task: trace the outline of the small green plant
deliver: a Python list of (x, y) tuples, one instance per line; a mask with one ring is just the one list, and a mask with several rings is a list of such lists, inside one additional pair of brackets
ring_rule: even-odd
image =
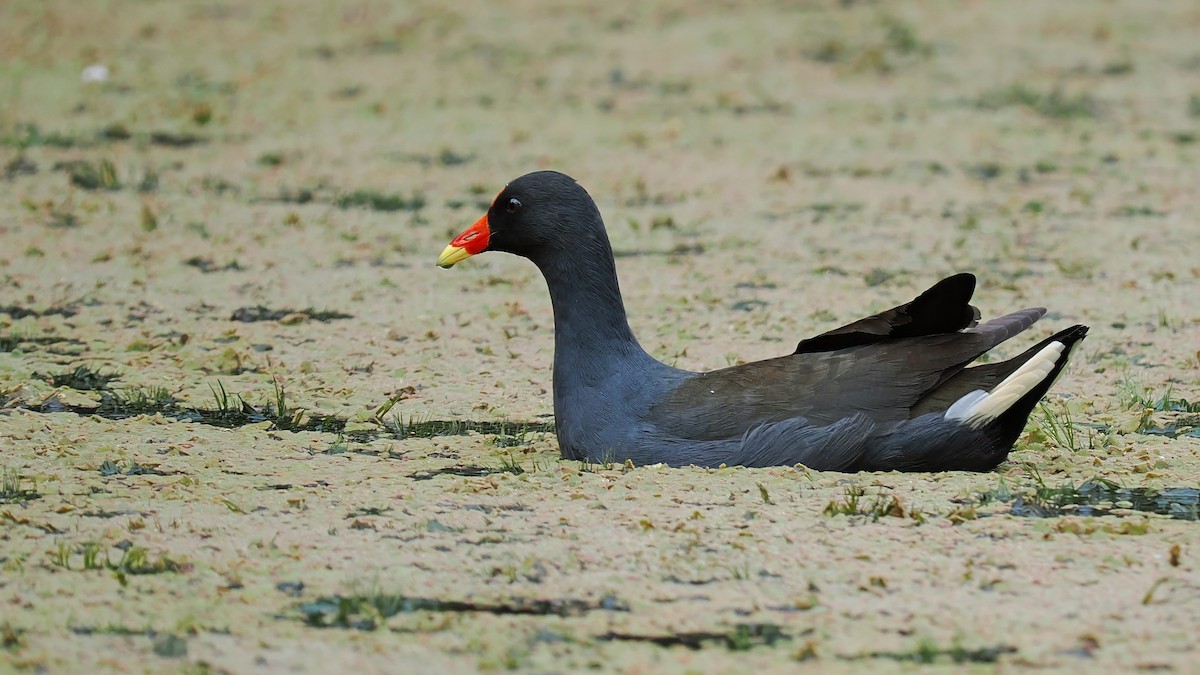
[(825, 515), (833, 516), (838, 515), (858, 515), (860, 512), (860, 500), (865, 494), (865, 490), (855, 482), (845, 487), (845, 495), (843, 499), (839, 501), (832, 500), (828, 503), (823, 511)]
[[(410, 596), (383, 591), (374, 585), (364, 588), (355, 583), (350, 595), (323, 596), (298, 605), (299, 618), (310, 626), (318, 628), (349, 628), (366, 631), (374, 631), (389, 618), (398, 614), (417, 612), (443, 612), (452, 614), (473, 613), (489, 613), (498, 615), (571, 616), (594, 610), (628, 611), (628, 606), (615, 597), (606, 596), (597, 602), (569, 599), (550, 599), (526, 600), (515, 598), (506, 602), (492, 603)], [(436, 531), (460, 531), (456, 529), (439, 526), (446, 529)]]
[(14, 330), (6, 335), (0, 335), (0, 352), (10, 352), (15, 350), (24, 342), (29, 341), (30, 335), (25, 331)]
[(511, 429), (507, 420), (502, 420), (499, 424), (499, 428), (491, 441), (492, 446), (504, 448), (525, 447), (532, 444), (532, 440), (530, 436), (531, 431), (527, 423), (522, 423)]
[(78, 365), (72, 370), (50, 375), (50, 381), (53, 386), (60, 387), (64, 386), (79, 390), (105, 390), (110, 382), (119, 378), (119, 373), (104, 373), (87, 365)]
[[(1073, 421), (1069, 406), (1061, 403), (1054, 406), (1043, 400), (1039, 404), (1040, 418), (1037, 424), (1042, 433), (1059, 447), (1074, 452), (1078, 452), (1083, 449), (1079, 443), (1080, 427)], [(1087, 448), (1092, 447), (1091, 431), (1088, 430)]]
[(1117, 398), (1126, 410), (1152, 408), (1151, 402), (1148, 396), (1149, 389), (1139, 384), (1132, 377), (1124, 377), (1118, 382), (1117, 389)]
[(1141, 385), (1127, 376), (1118, 383), (1117, 396), (1126, 410), (1138, 409), (1151, 412), (1180, 412), (1193, 413), (1200, 412), (1200, 401), (1192, 402), (1187, 399), (1175, 397), (1174, 385), (1169, 383), (1162, 395), (1155, 397), (1150, 388)]
[(24, 631), (11, 625), (10, 623), (6, 622), (0, 625), (0, 648), (10, 651), (15, 651), (21, 648), (21, 636)]
[(6, 467), (3, 472), (2, 479), (0, 483), (0, 498), (7, 500), (17, 497), (20, 493), (20, 474), (18, 470), (12, 469)]
[(159, 184), (159, 175), (155, 170), (146, 169), (143, 173), (136, 187), (137, 192), (144, 194), (155, 192), (158, 188)]
[(778, 625), (769, 623), (762, 623), (758, 624), (739, 624), (729, 633), (725, 637), (724, 642), (727, 649), (731, 651), (746, 651), (758, 645), (771, 646), (778, 642), (792, 639)]
[(845, 497), (841, 500), (831, 500), (826, 506), (822, 513), (829, 516), (864, 516), (874, 522), (885, 516), (896, 517), (904, 517), (908, 514), (897, 496), (881, 492), (876, 495), (873, 500), (864, 499), (866, 492), (862, 485), (852, 484), (845, 487)]
[(856, 44), (846, 43), (840, 36), (825, 39), (807, 51), (808, 57), (821, 63), (845, 64), (855, 71), (875, 73), (881, 75), (892, 73), (904, 65), (919, 62), (932, 56), (936, 52), (932, 44), (921, 40), (914, 25), (892, 16), (884, 16), (881, 20), (882, 35)]
[[(555, 428), (553, 422), (536, 422), (503, 420), (493, 421), (432, 420), (413, 415), (406, 418), (403, 414), (395, 414), (382, 422), (387, 432), (398, 439), (464, 435), (471, 431), (496, 436), (491, 442), (494, 446), (504, 448), (511, 447), (528, 446), (532, 444), (532, 439), (528, 435), (536, 433), (555, 433)], [(376, 417), (391, 408), (390, 404), (386, 404), (375, 412)]]
[(140, 211), (140, 221), (141, 229), (145, 232), (152, 232), (158, 229), (158, 218), (148, 204), (143, 204)]
[(62, 148), (70, 148), (85, 145), (82, 139), (58, 132), (43, 133), (36, 124), (19, 124), (14, 127), (13, 132), (0, 137), (0, 144), (20, 149), (36, 146)]
[(330, 455), (343, 454), (348, 451), (348, 444), (343, 434), (338, 434), (335, 439), (323, 452), (323, 454)]
[(70, 171), (70, 180), (73, 185), (88, 190), (101, 190), (112, 191), (121, 189), (121, 184), (118, 178), (114, 164), (109, 159), (103, 159), (96, 165), (86, 162), (77, 162)]
[(1101, 71), (1103, 75), (1112, 76), (1121, 76), (1131, 74), (1135, 69), (1135, 65), (1130, 56), (1127, 53), (1120, 58), (1105, 64)]
[(207, 225), (201, 221), (189, 221), (186, 226), (187, 231), (198, 236), (203, 239), (207, 239), (210, 238), (211, 234), (208, 230)]
[(131, 546), (123, 552), (122, 558), (114, 564), (107, 560), (105, 564), (114, 574), (123, 587), (127, 582), (126, 577), (130, 575), (150, 575), (185, 571), (189, 567), (164, 556), (154, 560), (150, 558), (145, 548), (137, 546)]
[(894, 17), (885, 17), (883, 23), (885, 30), (885, 38), (884, 42), (888, 49), (899, 55), (925, 57), (932, 55), (934, 50), (932, 45), (921, 40), (917, 34), (916, 29), (910, 24)]
[(1074, 119), (1094, 119), (1099, 116), (1100, 105), (1089, 93), (1081, 93), (1072, 95), (1065, 93), (1061, 87), (1056, 87), (1048, 92), (1039, 91), (1022, 83), (1016, 83), (1008, 87), (988, 92), (979, 98), (976, 103), (979, 108), (992, 110), (1007, 107), (1024, 107), (1046, 118), (1063, 120)]
[(774, 504), (765, 485), (761, 483), (756, 483), (760, 493), (760, 497), (763, 503), (768, 505), (772, 505)]
[[(1000, 501), (1014, 501), (1014, 514), (1019, 502), (1023, 515), (1041, 517), (1052, 517), (1062, 515), (1069, 510), (1073, 512), (1084, 506), (1094, 515), (1103, 515), (1113, 508), (1113, 502), (1129, 501), (1133, 510), (1164, 514), (1191, 520), (1195, 518), (1195, 506), (1191, 506), (1190, 517), (1184, 502), (1195, 497), (1184, 491), (1181, 500), (1167, 493), (1143, 488), (1124, 488), (1117, 481), (1101, 478), (1092, 478), (1077, 486), (1071, 481), (1055, 486), (1048, 486), (1035, 467), (1027, 467), (1035, 481), (1032, 491), (1022, 490), (995, 497)], [(1123, 534), (1138, 534), (1143, 532), (1127, 531)]]
[[(108, 548), (99, 542), (90, 541), (83, 544), (78, 550), (82, 553), (83, 563), (82, 570), (100, 570), (107, 569), (114, 572), (124, 586), (124, 575), (140, 575), (182, 571), (185, 566), (166, 557), (151, 561), (145, 548), (137, 546), (130, 546), (124, 550), (120, 559), (114, 563), (109, 555)], [(66, 570), (71, 570), (71, 559), (77, 548), (61, 540), (52, 553), (53, 564)]]
[(156, 636), (153, 641), (152, 645), (152, 649), (155, 654), (163, 658), (180, 658), (187, 655), (187, 639), (179, 636), (173, 633), (164, 633)]
[(382, 426), (386, 426), (385, 416), (390, 412), (395, 405), (409, 396), (408, 392), (402, 391), (395, 394), (391, 397), (374, 411), (372, 419)]
[(307, 625), (322, 628), (326, 627), (355, 628), (361, 630), (372, 630), (392, 616), (407, 611), (413, 611), (406, 606), (407, 598), (404, 596), (372, 591), (361, 595), (321, 598), (317, 602), (301, 604), (300, 611)]
[(1158, 398), (1152, 401), (1148, 407), (1152, 408), (1156, 411), (1161, 412), (1178, 412), (1195, 413), (1200, 412), (1200, 401), (1195, 402), (1191, 402), (1187, 399), (1174, 397), (1174, 384), (1168, 384), (1166, 391)]
[(525, 469), (520, 464), (518, 460), (513, 455), (511, 451), (504, 454), (501, 458), (501, 472), (511, 473), (515, 475), (519, 475), (525, 473)]
[(1004, 166), (998, 163), (988, 161), (964, 166), (964, 171), (969, 175), (981, 181), (985, 182), (993, 180), (1001, 176), (1004, 172)]
[(210, 382), (209, 386), (214, 398), (216, 407), (214, 411), (218, 417), (229, 417), (241, 413), (243, 409), (243, 404), (240, 398), (235, 394), (232, 395), (227, 392), (222, 382), (219, 379), (215, 388)]
[(24, 502), (41, 496), (34, 489), (21, 489), (22, 477), (19, 469), (15, 468), (5, 467), (0, 477), (0, 504)]
[(292, 409), (288, 404), (286, 391), (282, 382), (278, 379), (273, 379), (273, 399), (267, 405), (262, 414), (274, 423), (274, 428), (285, 430), (308, 430), (317, 431), (340, 432), (345, 426), (344, 420), (328, 416), (313, 415), (309, 417), (308, 412), (303, 409)]
[(16, 156), (5, 165), (3, 170), (0, 174), (6, 179), (10, 180), (19, 175), (34, 175), (38, 172), (37, 164), (26, 157), (21, 151)]
[(986, 505), (994, 501), (1005, 502), (1011, 501), (1014, 495), (1004, 478), (1000, 477), (998, 480), (997, 487), (991, 490), (985, 491), (978, 495), (978, 501), (979, 505)]
[[(83, 544), (83, 570), (101, 569), (107, 562), (107, 553), (103, 546), (98, 542), (87, 542)], [(104, 563), (98, 563), (99, 555), (102, 551), (106, 554)]]
[(1146, 217), (1160, 218), (1167, 215), (1166, 211), (1160, 210), (1144, 204), (1124, 204), (1110, 211), (1113, 216), (1129, 218)]
[(966, 648), (956, 642), (948, 647), (941, 647), (930, 638), (919, 638), (914, 648), (909, 651), (885, 652), (873, 652), (867, 655), (875, 659), (884, 659), (921, 664), (925, 665), (951, 663), (955, 664), (994, 663), (998, 661), (1000, 656), (1016, 652), (1017, 648), (1007, 645), (1000, 645), (975, 649)]
[(123, 472), (119, 464), (110, 460), (105, 460), (99, 465), (98, 470), (102, 476), (120, 475)]
[(273, 380), (274, 402), (274, 415), (277, 420), (285, 419), (289, 417), (289, 411), (286, 398), (286, 392), (282, 383), (277, 379)]
[(176, 403), (175, 399), (165, 387), (146, 387), (142, 388), (131, 388), (115, 391), (103, 401), (102, 407), (117, 412), (135, 414), (158, 412), (169, 409)]
[(71, 548), (65, 541), (59, 541), (55, 549), (52, 554), (52, 562), (57, 566), (70, 571)]
[(273, 379), (273, 400), (271, 404), (272, 408), (269, 412), (269, 416), (273, 417), (273, 421), (276, 428), (287, 430), (301, 428), (303, 424), (304, 410), (291, 410), (288, 405), (285, 387), (279, 379)]
[(440, 435), (457, 435), (466, 431), (466, 425), (456, 420), (451, 420), (443, 422), (424, 420), (415, 414), (406, 419), (400, 414), (392, 417), (388, 428), (399, 439), (404, 439), (412, 437), (422, 438)]
[(415, 194), (411, 197), (407, 197), (397, 194), (384, 194), (374, 190), (360, 190), (340, 195), (334, 199), (334, 205), (340, 209), (361, 208), (367, 208), (371, 210), (388, 212), (404, 210), (409, 211), (418, 211), (426, 206), (427, 201), (423, 195)]
[(579, 460), (579, 470), (583, 472), (596, 473), (600, 471), (610, 471), (616, 468), (615, 459), (610, 452), (604, 459), (605, 461), (594, 462), (589, 459)]
[(205, 137), (191, 133), (175, 133), (163, 131), (151, 132), (148, 139), (151, 144), (169, 147), (182, 148), (189, 147), (208, 142)]
[(110, 124), (100, 129), (96, 135), (97, 139), (104, 142), (113, 142), (126, 141), (132, 138), (132, 134), (126, 125), (118, 122)]

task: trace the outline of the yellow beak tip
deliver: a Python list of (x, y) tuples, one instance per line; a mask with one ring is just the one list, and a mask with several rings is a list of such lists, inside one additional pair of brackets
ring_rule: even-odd
[(436, 263), (439, 267), (447, 269), (471, 256), (471, 253), (467, 252), (465, 248), (448, 245), (442, 252), (438, 258)]

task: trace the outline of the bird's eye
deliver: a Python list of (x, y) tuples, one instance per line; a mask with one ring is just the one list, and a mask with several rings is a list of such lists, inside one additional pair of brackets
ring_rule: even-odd
[(518, 199), (514, 198), (510, 198), (506, 205), (506, 211), (509, 213), (515, 213), (521, 210), (522, 204)]

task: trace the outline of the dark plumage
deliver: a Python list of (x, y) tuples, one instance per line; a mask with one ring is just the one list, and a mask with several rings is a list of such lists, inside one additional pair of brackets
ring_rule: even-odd
[(504, 251), (528, 258), (542, 271), (550, 292), (555, 322), (554, 407), (562, 455), (574, 459), (715, 466), (721, 464), (755, 466), (802, 464), (818, 470), (900, 470), (904, 471), (989, 470), (1004, 460), (1034, 407), (1064, 367), (1073, 346), (1087, 335), (1086, 326), (1071, 326), (1009, 361), (967, 367), (974, 359), (1038, 321), (1046, 310), (1026, 309), (978, 324), (979, 312), (969, 304), (976, 280), (969, 274), (957, 274), (938, 283), (911, 302), (800, 342), (791, 355), (705, 373), (694, 373), (667, 366), (645, 353), (630, 330), (618, 284), (612, 252), (600, 213), (588, 193), (571, 178), (556, 172), (535, 172), (514, 180), (497, 196), (486, 215), (449, 245), (437, 262), (445, 268), (482, 251)]

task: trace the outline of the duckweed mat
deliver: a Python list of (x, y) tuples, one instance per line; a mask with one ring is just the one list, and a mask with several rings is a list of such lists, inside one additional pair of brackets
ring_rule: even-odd
[[(1200, 485), (1200, 239), (1200, 13), (1193, 2), (822, 3), (560, 3), (80, 2), (12, 0), (0, 4), (0, 607), (0, 671), (91, 672), (569, 672), (1152, 671), (1191, 672), (1200, 625), (1196, 492)], [(1059, 328), (1085, 322), (1092, 331), (1004, 464), (991, 474), (826, 474), (799, 468), (694, 470), (560, 460), (552, 422), (552, 321), (545, 285), (528, 262), (493, 252), (441, 271), (432, 264), (447, 241), (479, 217), (506, 180), (541, 167), (562, 170), (585, 184), (606, 217), (632, 327), (650, 353), (681, 368), (712, 369), (789, 352), (800, 339), (908, 300), (939, 279), (962, 270), (977, 273), (982, 314), (1046, 305), (1048, 317), (996, 356), (1013, 355)]]

